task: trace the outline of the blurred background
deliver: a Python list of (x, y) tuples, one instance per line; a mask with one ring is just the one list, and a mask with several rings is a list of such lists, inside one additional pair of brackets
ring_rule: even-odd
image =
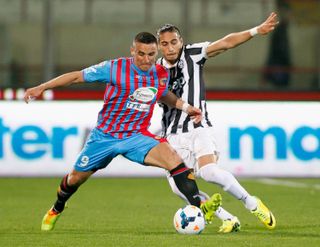
[[(232, 32), (248, 29), (261, 23), (273, 10), (279, 14), (280, 24), (272, 34), (263, 37), (259, 36), (242, 46), (207, 61), (205, 69), (205, 77), (208, 90), (293, 91), (320, 91), (320, 0), (314, 0), (160, 0), (0, 0), (0, 90), (7, 88), (18, 89), (32, 86), (65, 72), (81, 69), (104, 60), (124, 56), (130, 56), (129, 51), (133, 36), (139, 31), (147, 31), (155, 33), (157, 28), (166, 23), (172, 23), (181, 27), (185, 42), (214, 41)], [(84, 84), (82, 89), (95, 90), (100, 86), (87, 88)]]

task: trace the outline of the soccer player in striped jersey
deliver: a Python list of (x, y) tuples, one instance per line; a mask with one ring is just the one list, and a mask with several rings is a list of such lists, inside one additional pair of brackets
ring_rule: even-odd
[[(269, 209), (257, 198), (249, 194), (239, 183), (231, 173), (217, 166), (218, 154), (212, 131), (212, 124), (209, 118), (206, 107), (205, 90), (205, 84), (203, 78), (203, 67), (207, 59), (222, 53), (252, 39), (256, 35), (265, 35), (271, 32), (275, 28), (278, 23), (276, 13), (271, 13), (269, 17), (260, 25), (248, 30), (230, 34), (214, 42), (205, 42), (190, 44), (184, 44), (179, 30), (176, 26), (169, 24), (162, 26), (157, 32), (158, 44), (163, 57), (156, 62), (168, 68), (170, 73), (169, 89), (175, 94), (186, 102), (199, 108), (202, 110), (204, 117), (201, 122), (197, 123), (192, 122), (189, 116), (179, 109), (175, 109), (169, 106), (164, 105), (163, 110), (162, 125), (163, 131), (172, 147), (176, 150), (185, 161), (190, 157), (196, 160), (191, 168), (197, 171), (197, 174), (207, 182), (218, 184), (226, 191), (244, 203), (245, 207), (260, 219), (268, 229), (273, 229), (276, 224), (275, 218)], [(220, 228), (220, 232), (228, 232), (235, 231), (240, 228), (235, 225), (240, 225), (239, 220), (226, 212), (217, 210), (216, 215), (223, 220), (223, 224)], [(179, 190), (171, 176), (169, 174), (168, 179), (173, 191), (181, 197), (187, 200)]]
[[(132, 57), (109, 60), (87, 68), (81, 71), (76, 71), (64, 74), (26, 91), (24, 98), (27, 103), (32, 99), (39, 97), (44, 90), (72, 84), (85, 82), (89, 83), (97, 82), (106, 84), (103, 108), (99, 113), (96, 127), (92, 130), (70, 173), (63, 178), (57, 192), (57, 199), (52, 207), (43, 217), (41, 229), (48, 232), (53, 229), (65, 206), (66, 202), (89, 177), (98, 170), (106, 167), (116, 156), (121, 154), (128, 159), (144, 165), (149, 165), (163, 168), (170, 172), (178, 188), (191, 204), (200, 207), (199, 192), (194, 177), (181, 159), (164, 138), (157, 137), (147, 130), (156, 101), (160, 101), (172, 107), (176, 107), (184, 111), (197, 123), (201, 122), (202, 114), (200, 110), (185, 103), (168, 90), (169, 73), (162, 65), (154, 65), (158, 51), (156, 36), (143, 31), (135, 36), (131, 50)], [(205, 204), (206, 208), (211, 214), (221, 203), (221, 194), (215, 194), (210, 202)]]

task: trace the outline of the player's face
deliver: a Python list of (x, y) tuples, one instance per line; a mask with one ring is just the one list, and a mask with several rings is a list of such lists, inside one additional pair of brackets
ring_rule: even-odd
[(158, 52), (157, 43), (147, 44), (136, 42), (135, 41), (133, 45), (131, 48), (131, 54), (133, 57), (134, 63), (140, 70), (144, 71), (148, 71), (155, 63)]
[(183, 41), (179, 34), (175, 32), (165, 32), (159, 35), (159, 48), (161, 52), (163, 57), (171, 64), (174, 64), (177, 60), (178, 58), (183, 45)]

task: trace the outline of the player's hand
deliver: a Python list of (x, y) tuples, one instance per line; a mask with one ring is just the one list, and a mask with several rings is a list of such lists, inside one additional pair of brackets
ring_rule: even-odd
[(189, 105), (187, 109), (187, 113), (190, 117), (196, 124), (200, 122), (201, 122), (202, 118), (202, 114), (201, 110), (190, 105)]
[(257, 28), (258, 33), (262, 35), (265, 35), (274, 30), (275, 28), (279, 23), (276, 12), (275, 14), (273, 11), (266, 20), (265, 22), (264, 22), (260, 25)]
[(24, 96), (24, 100), (27, 104), (28, 103), (31, 101), (36, 99), (37, 98), (43, 93), (44, 89), (42, 89), (41, 85), (39, 86), (27, 89)]

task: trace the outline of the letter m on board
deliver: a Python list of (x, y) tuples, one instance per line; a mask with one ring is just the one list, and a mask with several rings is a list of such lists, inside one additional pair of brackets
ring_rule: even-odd
[(276, 157), (278, 159), (287, 159), (287, 137), (285, 131), (280, 127), (275, 126), (269, 128), (264, 131), (254, 126), (249, 126), (249, 127), (242, 129), (234, 127), (230, 128), (229, 138), (230, 148), (230, 159), (240, 159), (241, 152), (250, 152), (249, 147), (241, 145), (241, 140), (243, 137), (247, 137), (251, 138), (252, 144), (252, 155), (254, 159), (264, 159), (264, 140), (267, 135), (273, 136), (275, 141)]

